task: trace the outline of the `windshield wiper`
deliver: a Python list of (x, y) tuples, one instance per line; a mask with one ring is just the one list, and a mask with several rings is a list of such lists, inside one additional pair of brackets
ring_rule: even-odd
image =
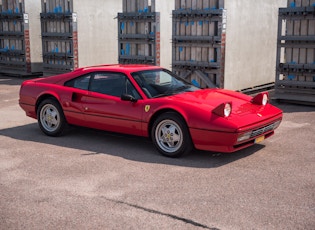
[(151, 97), (153, 98), (157, 98), (167, 96), (173, 95), (176, 93), (174, 92), (164, 92), (166, 93), (159, 94), (155, 96)]
[(187, 85), (182, 85), (184, 86), (181, 86), (177, 88), (176, 88), (172, 91), (176, 92), (179, 92), (187, 89), (191, 87)]
[(186, 89), (190, 88), (190, 86), (185, 85), (174, 89), (175, 88), (172, 88), (168, 90), (161, 94), (159, 94), (151, 98), (156, 98), (160, 97), (173, 95), (178, 93)]

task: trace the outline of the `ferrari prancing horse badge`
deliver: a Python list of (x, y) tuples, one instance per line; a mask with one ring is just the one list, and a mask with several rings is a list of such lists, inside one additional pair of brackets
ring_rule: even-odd
[(150, 105), (146, 105), (145, 108), (145, 112), (148, 112), (150, 109)]

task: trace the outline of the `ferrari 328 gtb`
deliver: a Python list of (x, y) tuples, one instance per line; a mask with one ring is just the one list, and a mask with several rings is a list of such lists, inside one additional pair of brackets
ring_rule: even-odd
[(21, 86), (19, 103), (27, 116), (37, 119), (40, 129), (49, 136), (58, 136), (64, 131), (68, 124), (126, 134), (141, 136), (151, 138), (158, 151), (165, 156), (177, 157), (194, 149), (221, 152), (234, 152), (260, 142), (274, 134), (274, 130), (278, 127), (282, 119), (282, 111), (276, 107), (268, 103), (268, 93), (264, 92), (253, 97), (236, 92), (222, 89), (201, 89), (176, 76), (171, 72), (160, 67), (143, 65), (102, 65), (82, 68), (69, 73), (24, 81)]

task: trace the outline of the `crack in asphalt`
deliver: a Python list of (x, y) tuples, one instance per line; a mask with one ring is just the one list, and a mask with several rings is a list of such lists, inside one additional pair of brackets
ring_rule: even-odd
[(122, 201), (111, 199), (104, 197), (102, 197), (109, 201), (119, 204), (127, 205), (127, 206), (141, 210), (151, 213), (164, 216), (171, 218), (175, 220), (178, 220), (188, 224), (190, 224), (194, 226), (199, 227), (206, 229), (213, 230), (220, 230), (219, 228), (211, 227), (201, 224), (192, 220), (174, 215), (173, 214), (165, 213), (155, 210), (143, 207), (133, 204)]

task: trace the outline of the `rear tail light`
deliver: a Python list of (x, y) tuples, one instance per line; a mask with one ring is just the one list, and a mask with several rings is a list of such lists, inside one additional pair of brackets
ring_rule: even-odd
[(259, 105), (263, 105), (264, 106), (268, 103), (269, 97), (269, 96), (268, 92), (265, 92), (261, 93), (257, 95), (252, 99), (252, 103)]

